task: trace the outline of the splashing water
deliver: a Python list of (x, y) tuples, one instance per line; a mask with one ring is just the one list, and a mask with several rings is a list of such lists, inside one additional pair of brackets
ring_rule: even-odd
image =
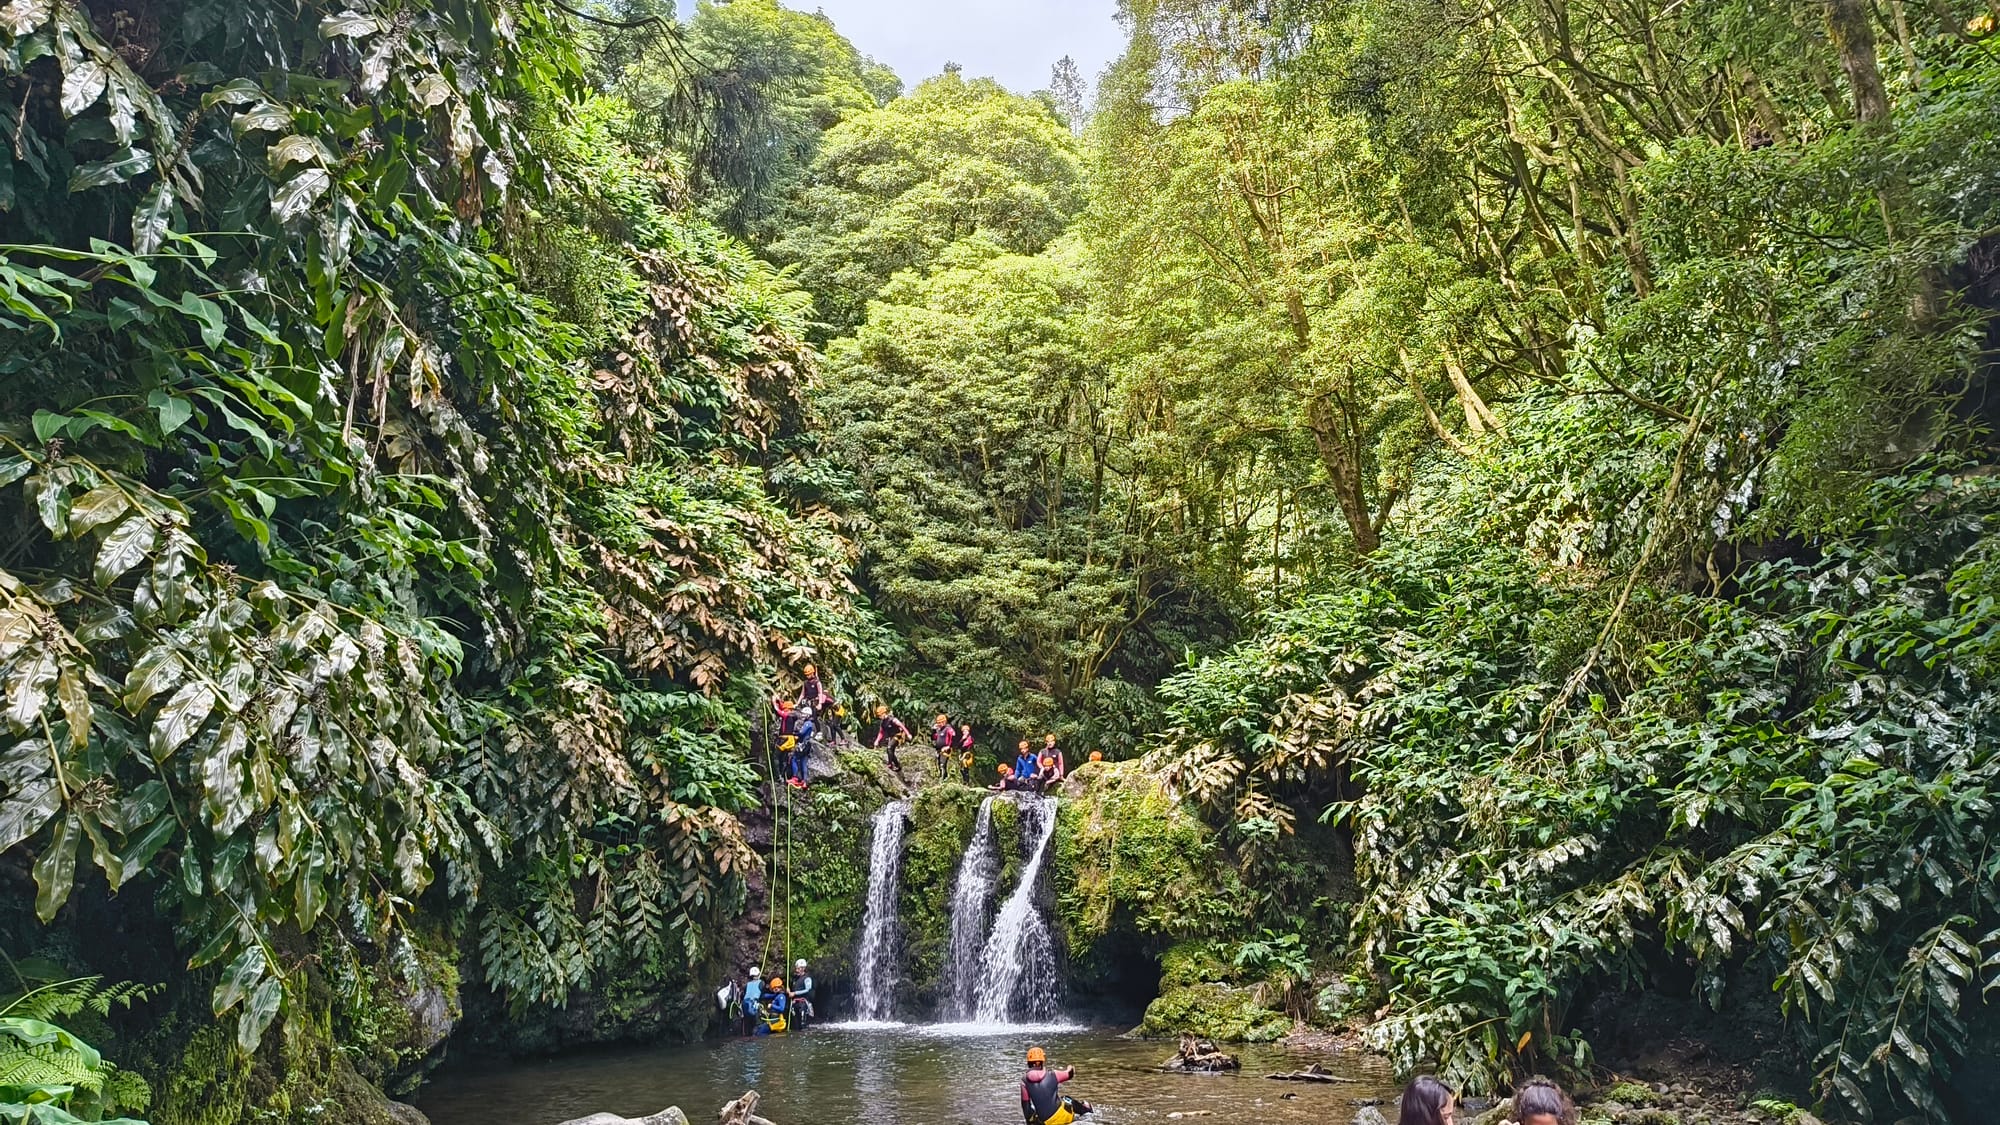
[(855, 1014), (857, 1021), (880, 1022), (892, 1019), (896, 975), (894, 958), (897, 920), (897, 904), (905, 831), (910, 811), (909, 801), (896, 801), (885, 806), (874, 816), (867, 895), (862, 932), (857, 952)]
[(1057, 1015), (1055, 948), (1051, 929), (1038, 901), (1044, 861), (1056, 827), (1057, 799), (1022, 797), (1019, 805), (1024, 838), (1036, 841), (1019, 882), (1000, 909), (979, 957), (982, 974), (975, 989), (974, 1020), (983, 1024), (1003, 1024), (1012, 1021), (1048, 1021)]
[(951, 910), (951, 923), (945, 981), (946, 1012), (952, 1020), (970, 1020), (975, 1016), (982, 955), (1000, 868), (996, 834), (992, 822), (993, 805), (999, 797), (987, 797), (979, 807), (974, 833), (957, 872)]

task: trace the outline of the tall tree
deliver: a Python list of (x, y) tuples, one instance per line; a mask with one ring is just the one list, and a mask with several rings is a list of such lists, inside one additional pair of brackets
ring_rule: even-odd
[(860, 324), (868, 302), (899, 270), (928, 268), (948, 245), (977, 234), (1014, 253), (1035, 254), (1056, 238), (1083, 205), (1082, 165), (1076, 142), (1042, 103), (1011, 94), (987, 78), (970, 81), (949, 71), (882, 109), (855, 117), (829, 133), (809, 175), (789, 203), (770, 251), (779, 262), (797, 264), (801, 284), (816, 295), (821, 317), (837, 332)]

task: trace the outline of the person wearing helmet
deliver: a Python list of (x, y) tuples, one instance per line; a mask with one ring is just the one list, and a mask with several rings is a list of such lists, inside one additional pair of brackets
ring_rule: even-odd
[(939, 782), (948, 780), (951, 766), (954, 756), (953, 752), (958, 735), (947, 714), (939, 713), (936, 718), (931, 729), (931, 735)]
[(763, 987), (760, 967), (753, 967), (748, 971), (741, 993), (743, 1028), (745, 1034), (751, 1034), (757, 1025), (761, 1004)]
[(794, 962), (792, 984), (789, 994), (791, 1002), (791, 1021), (795, 1027), (803, 1029), (816, 1014), (813, 1004), (814, 983), (806, 960), (800, 959)]
[(968, 785), (973, 784), (976, 747), (972, 722), (962, 720), (959, 726), (957, 748), (961, 782)]
[(893, 715), (887, 705), (878, 703), (874, 708), (875, 727), (871, 746), (884, 750), (889, 765), (898, 776), (902, 777), (900, 762), (896, 752), (897, 746), (910, 738), (909, 728), (898, 718)]
[(815, 709), (811, 704), (801, 703), (796, 712), (795, 728), (796, 736), (787, 757), (788, 771), (788, 784), (800, 790), (807, 789), (810, 758), (815, 745), (818, 731)]
[(1029, 791), (1037, 791), (1040, 786), (1040, 768), (1039, 757), (1034, 753), (1028, 739), (1022, 739), (1018, 741), (1017, 756), (1013, 763), (1013, 784), (1011, 788)]
[(824, 712), (832, 705), (833, 699), (829, 691), (825, 688), (815, 665), (809, 663), (803, 666), (803, 683), (800, 694), (801, 703), (809, 705), (819, 712)]
[(788, 1030), (787, 1012), (789, 1007), (788, 996), (783, 979), (779, 977), (772, 977), (762, 992), (759, 1008), (759, 1019), (754, 1034), (764, 1035), (784, 1033)]
[(1066, 1125), (1092, 1112), (1091, 1104), (1060, 1093), (1060, 1085), (1074, 1078), (1074, 1067), (1058, 1069), (1049, 1066), (1044, 1048), (1036, 1046), (1029, 1049), (1026, 1056), (1027, 1069), (1021, 1084), (1022, 1108), (1026, 1125)]

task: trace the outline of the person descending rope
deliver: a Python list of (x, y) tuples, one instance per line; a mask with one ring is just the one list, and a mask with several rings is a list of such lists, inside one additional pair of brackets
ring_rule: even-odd
[(803, 791), (808, 787), (810, 760), (814, 748), (818, 729), (815, 718), (815, 707), (802, 703), (796, 710), (795, 733), (792, 747), (788, 754), (788, 784)]
[(816, 1014), (813, 1004), (814, 983), (806, 960), (800, 959), (793, 964), (794, 975), (789, 995), (791, 1001), (790, 1014), (791, 1023), (797, 1029), (803, 1030)]
[(788, 994), (782, 977), (772, 977), (763, 991), (759, 1001), (759, 1023), (753, 1033), (759, 1035), (781, 1034), (787, 1031)]
[(971, 721), (962, 721), (959, 725), (959, 735), (957, 744), (960, 781), (967, 785), (973, 785), (976, 751), (973, 727)]
[(1066, 1125), (1094, 1110), (1088, 1102), (1060, 1094), (1060, 1084), (1070, 1082), (1074, 1076), (1074, 1067), (1055, 1069), (1049, 1066), (1044, 1048), (1037, 1046), (1029, 1049), (1026, 1056), (1027, 1069), (1021, 1084), (1022, 1108), (1026, 1125)]
[(908, 727), (899, 719), (892, 714), (886, 704), (877, 704), (874, 709), (875, 725), (871, 745), (884, 750), (889, 765), (900, 778), (903, 772), (895, 748), (911, 737)]
[(957, 739), (957, 731), (952, 725), (948, 715), (940, 713), (936, 718), (930, 731), (939, 782), (947, 781), (955, 757), (954, 750)]

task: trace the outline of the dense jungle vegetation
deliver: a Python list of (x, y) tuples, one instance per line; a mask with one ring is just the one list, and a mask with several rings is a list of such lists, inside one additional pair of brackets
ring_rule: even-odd
[(973, 718), (990, 746), (1044, 729), (1152, 774), (1208, 822), (1229, 892), (1139, 912), (1149, 932), (1209, 942), (1292, 983), (1301, 1016), (1355, 1026), (1402, 1067), (1435, 1066), (1469, 1091), (1593, 1062), (1578, 1014), (1608, 994), (1690, 995), (1727, 1013), (1781, 1009), (1821, 1108), (1841, 1118), (1973, 1120), (1962, 1083), (2000, 1051), (2000, 513), (1993, 313), (2000, 304), (2000, 8), (1975, 0), (1122, 0), (1129, 50), (1090, 90), (1072, 64), (1031, 94), (949, 68), (908, 88), (819, 17), (760, 0), (574, 5), (558, 0), (5, 0), (0, 17), (0, 821), (0, 1120), (370, 1120), (452, 1031), (497, 1048), (687, 1033), (766, 874), (741, 818), (765, 802), (765, 701), (816, 661), (852, 700)]

